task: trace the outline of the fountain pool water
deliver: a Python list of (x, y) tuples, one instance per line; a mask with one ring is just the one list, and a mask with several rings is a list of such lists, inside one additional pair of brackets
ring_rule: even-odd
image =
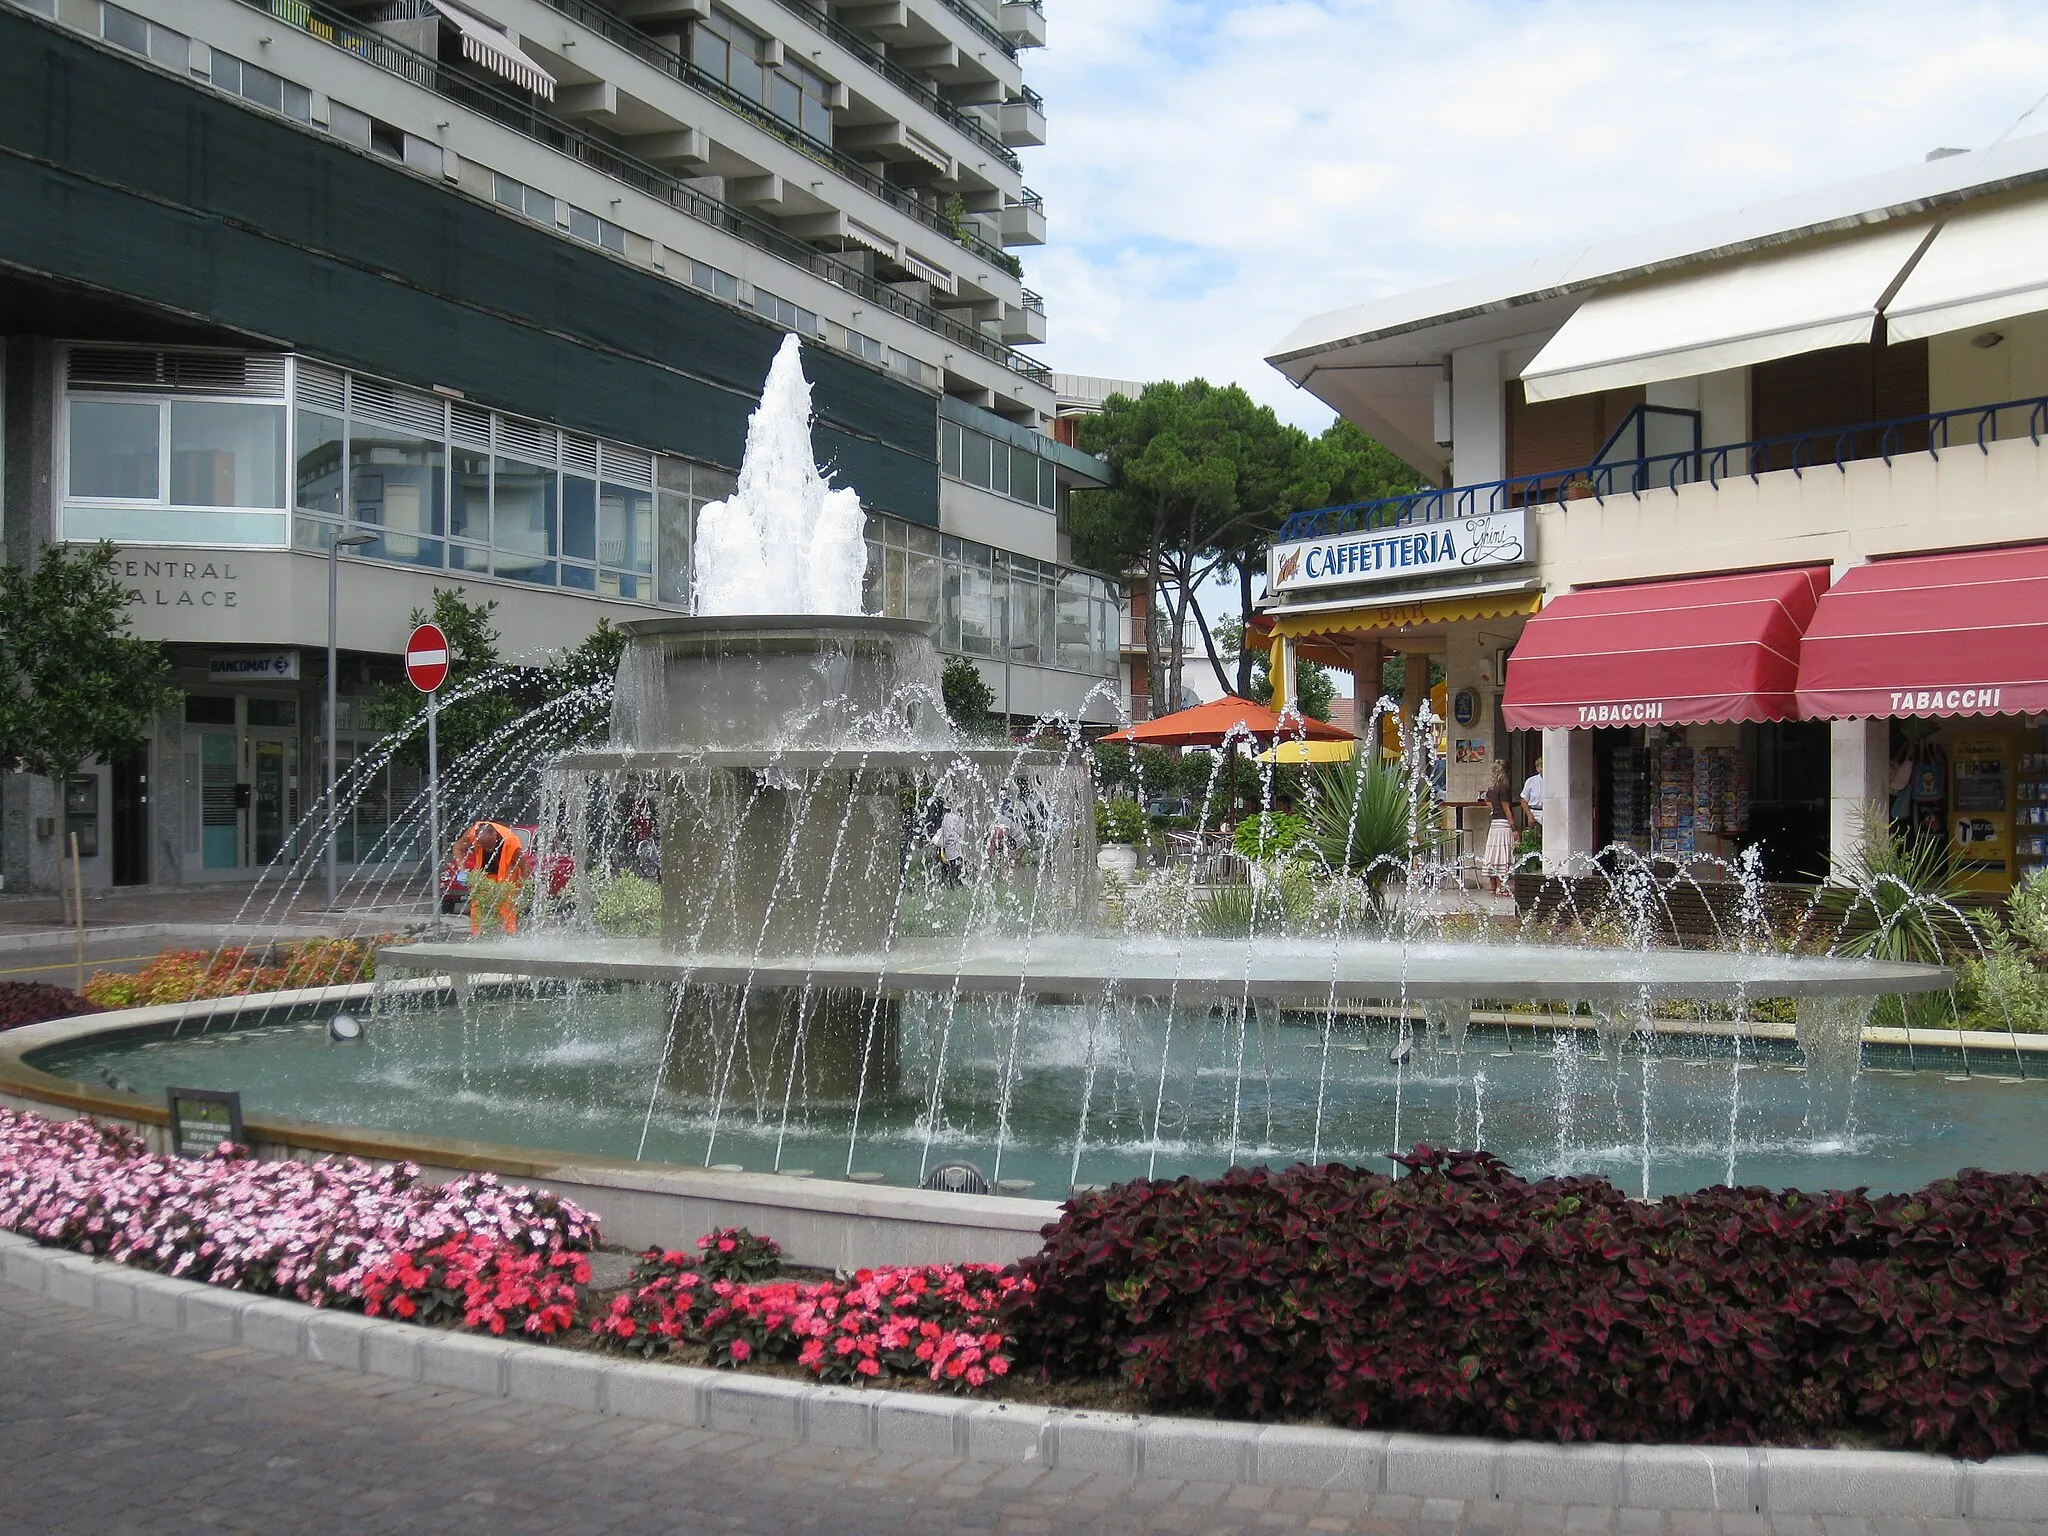
[[(1208, 937), (1197, 892), (1172, 882), (1108, 920), (1096, 863), (1090, 754), (1074, 722), (1049, 722), (1031, 746), (963, 741), (943, 713), (936, 648), (921, 625), (854, 614), (860, 582), (857, 497), (827, 488), (809, 461), (808, 397), (793, 340), (774, 364), (735, 497), (700, 530), (698, 616), (630, 622), (605, 746), (559, 755), (542, 771), (537, 855), (544, 879), (518, 935), (387, 949), (383, 969), (452, 976), (454, 1007), (387, 992), (363, 1045), (332, 1046), (316, 1018), (217, 1026), (205, 1016), (164, 1033), (40, 1052), (35, 1065), (90, 1080), (108, 1066), (145, 1091), (174, 1081), (232, 1087), (272, 1114), (579, 1153), (916, 1183), (938, 1163), (966, 1157), (1012, 1193), (1303, 1159), (1371, 1160), (1418, 1141), (1488, 1146), (1524, 1169), (1606, 1171), (1647, 1193), (1723, 1180), (1909, 1186), (1963, 1164), (2041, 1166), (2041, 1085), (1891, 1074), (1895, 1059), (1863, 1059), (1861, 1031), (1878, 996), (1943, 987), (1945, 971), (1807, 955), (1443, 940), (1417, 897), (1445, 868), (1416, 848), (1386, 891), (1338, 880), (1335, 907), (1253, 940)], [(1754, 1022), (1761, 1000), (1796, 1000), (1796, 1039)], [(1566, 1010), (1490, 1024), (1474, 1005)], [(785, 611), (738, 615), (767, 594)]]
[[(240, 1089), (247, 1103), (290, 1118), (551, 1149), (570, 1155), (805, 1171), (823, 1179), (870, 1172), (907, 1186), (937, 1162), (962, 1159), (1036, 1197), (1150, 1174), (1211, 1176), (1230, 1166), (1320, 1158), (1388, 1168), (1381, 1155), (1398, 1144), (1483, 1145), (1525, 1173), (1594, 1172), (1652, 1196), (1737, 1179), (1770, 1186), (1911, 1188), (1963, 1166), (2026, 1170), (2043, 1165), (2048, 1084), (2015, 1080), (2010, 1056), (1961, 1078), (1955, 1053), (1870, 1046), (1847, 1132), (1815, 1127), (1805, 1061), (1790, 1040), (1743, 1038), (1726, 1035), (1660, 1038), (1650, 1057), (1632, 1040), (1616, 1062), (1603, 1058), (1596, 1033), (1483, 1022), (1471, 1025), (1461, 1054), (1446, 1035), (1424, 1036), (1401, 1068), (1388, 1064), (1399, 1031), (1387, 1019), (1340, 1017), (1325, 1044), (1322, 1019), (1289, 1011), (1183, 1009), (1169, 1035), (1164, 1008), (979, 1000), (946, 1014), (942, 999), (913, 999), (900, 1011), (898, 1080), (857, 1105), (850, 1093), (819, 1094), (785, 1109), (786, 1078), (775, 1060), (742, 1062), (720, 1115), (710, 1096), (670, 1071), (649, 1117), (650, 1064), (663, 1060), (669, 1025), (661, 987), (629, 983), (557, 991), (482, 987), (464, 1008), (396, 1005), (370, 1021), (364, 1045), (333, 1045), (317, 1014), (138, 1041), (89, 1042), (39, 1056), (42, 1069), (90, 1083), (108, 1065), (144, 1094), (195, 1082)], [(937, 1122), (931, 1118), (932, 1076), (944, 1044)], [(1651, 1160), (1647, 1186), (1642, 1175), (1646, 1081)]]

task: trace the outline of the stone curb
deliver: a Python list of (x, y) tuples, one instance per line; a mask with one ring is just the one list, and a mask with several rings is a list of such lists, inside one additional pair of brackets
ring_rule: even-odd
[(1117, 1475), (1449, 1499), (1761, 1514), (2048, 1520), (2048, 1456), (2003, 1458), (1980, 1464), (1915, 1453), (1696, 1446), (1558, 1445), (1110, 1414), (872, 1389), (819, 1386), (698, 1368), (617, 1361), (538, 1346), (381, 1321), (156, 1275), (0, 1233), (0, 1278), (30, 1291), (118, 1318), (183, 1332), (197, 1339), (488, 1396), (793, 1443)]

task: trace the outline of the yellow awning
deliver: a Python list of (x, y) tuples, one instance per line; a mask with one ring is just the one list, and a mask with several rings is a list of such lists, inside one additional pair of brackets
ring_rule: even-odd
[(1436, 624), (1534, 615), (1541, 608), (1541, 592), (1525, 591), (1453, 599), (1425, 600), (1396, 605), (1361, 606), (1355, 609), (1334, 608), (1292, 616), (1282, 610), (1273, 613), (1273, 636), (1290, 638), (1403, 629)]
[(1257, 761), (1266, 764), (1300, 764), (1349, 762), (1357, 747), (1356, 741), (1340, 741), (1336, 742), (1294, 740), (1282, 742), (1257, 754)]

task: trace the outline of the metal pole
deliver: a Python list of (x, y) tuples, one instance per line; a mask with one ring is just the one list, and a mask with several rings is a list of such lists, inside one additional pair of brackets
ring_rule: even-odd
[(440, 915), (440, 849), (441, 841), (438, 793), (437, 692), (427, 694), (427, 782), (429, 821), (429, 842), (427, 858), (430, 904), (430, 912), (437, 923)]
[(337, 630), (339, 530), (328, 547), (325, 767), (326, 826), (325, 873), (326, 908), (331, 912), (337, 905), (336, 795), (337, 761), (336, 732), (337, 698)]

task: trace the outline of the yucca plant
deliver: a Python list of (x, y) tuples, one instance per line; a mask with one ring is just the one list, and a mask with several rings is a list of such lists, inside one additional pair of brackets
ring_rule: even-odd
[(1357, 751), (1348, 762), (1317, 772), (1317, 793), (1310, 811), (1310, 837), (1330, 871), (1363, 874), (1375, 891), (1396, 868), (1404, 867), (1411, 857), (1433, 847), (1438, 837), (1436, 797), (1427, 780), (1419, 780), (1402, 764), (1384, 764), (1370, 751)]
[[(1979, 934), (1958, 905), (1966, 893), (1944, 844), (1934, 838), (1895, 831), (1885, 806), (1874, 801), (1861, 809), (1855, 852), (1832, 872), (1817, 894), (1817, 909), (1832, 924), (1836, 953), (1878, 960), (1934, 965), (1982, 952)], [(1917, 1027), (1938, 1027), (1954, 1013), (1951, 993), (1922, 994), (1907, 1000), (1906, 1020)]]

